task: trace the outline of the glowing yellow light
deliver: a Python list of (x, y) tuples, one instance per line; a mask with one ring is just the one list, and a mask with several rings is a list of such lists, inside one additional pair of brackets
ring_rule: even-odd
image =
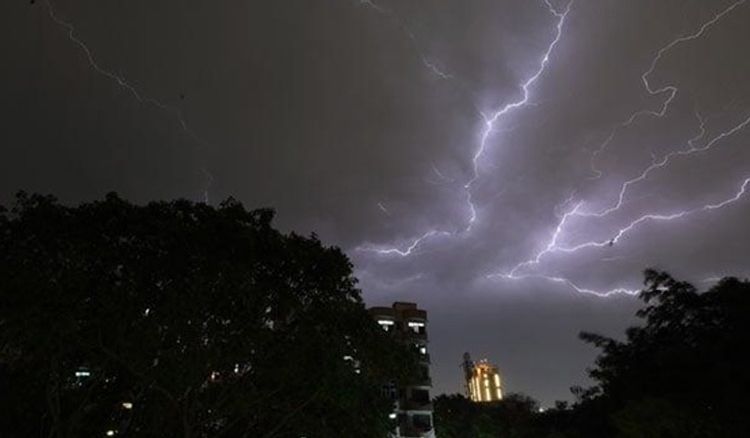
[(480, 382), (478, 375), (475, 381), (476, 393), (478, 401), (482, 401), (482, 397), (480, 383)]

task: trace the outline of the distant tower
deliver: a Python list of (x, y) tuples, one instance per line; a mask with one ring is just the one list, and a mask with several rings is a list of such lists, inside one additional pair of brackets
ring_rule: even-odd
[(486, 360), (482, 360), (477, 363), (472, 361), (469, 353), (465, 353), (463, 357), (464, 360), (462, 366), (464, 370), (465, 386), (467, 397), (474, 402), (487, 402), (498, 401), (502, 399), (502, 384), (499, 372), (496, 366), (490, 363)]

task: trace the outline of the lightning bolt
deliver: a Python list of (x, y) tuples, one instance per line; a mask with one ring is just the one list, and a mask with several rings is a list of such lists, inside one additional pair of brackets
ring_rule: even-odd
[[(557, 20), (554, 37), (543, 53), (537, 69), (526, 79), (520, 84), (521, 92), (521, 97), (493, 111), (489, 115), (483, 112), (479, 112), (483, 121), (483, 126), (479, 136), (479, 145), (472, 158), (472, 165), (473, 171), (472, 176), (464, 185), (469, 215), (466, 227), (460, 232), (451, 233), (446, 231), (430, 230), (412, 241), (405, 249), (375, 247), (368, 245), (359, 247), (358, 250), (372, 251), (384, 255), (398, 255), (404, 257), (412, 255), (417, 247), (426, 240), (434, 236), (450, 236), (470, 232), (477, 219), (477, 210), (472, 197), (472, 188), (474, 184), (480, 177), (480, 160), (486, 151), (491, 134), (497, 130), (496, 126), (505, 118), (524, 106), (529, 105), (530, 89), (544, 73), (548, 65), (552, 53), (561, 38), (564, 24), (573, 2), (572, 0), (568, 3), (563, 12), (559, 12), (551, 3), (550, 0), (544, 0), (547, 9)], [(362, 4), (367, 4), (379, 12), (385, 13), (382, 8), (374, 4), (369, 0), (360, 0)], [(414, 40), (413, 34), (406, 29), (407, 34)], [(433, 169), (440, 177), (442, 175), (433, 165)]]
[[(591, 213), (581, 212), (581, 207), (585, 204), (581, 201), (577, 202), (573, 208), (563, 214), (547, 244), (533, 257), (516, 265), (509, 271), (503, 274), (491, 274), (490, 277), (501, 277), (509, 279), (518, 279), (523, 278), (518, 273), (532, 266), (539, 265), (541, 261), (546, 255), (557, 252), (572, 253), (588, 248), (599, 248), (616, 243), (626, 234), (644, 222), (653, 221), (665, 221), (674, 220), (699, 211), (707, 211), (721, 208), (738, 200), (744, 194), (749, 180), (745, 180), (739, 192), (733, 197), (718, 204), (709, 204), (694, 210), (680, 212), (668, 215), (648, 214), (641, 216), (620, 230), (610, 240), (600, 241), (590, 241), (571, 247), (562, 247), (558, 245), (558, 241), (566, 226), (571, 218), (578, 217), (588, 218), (593, 217), (601, 218), (618, 210), (623, 204), (624, 197), (628, 187), (637, 182), (642, 181), (654, 170), (663, 168), (668, 165), (671, 157), (688, 155), (699, 152), (708, 150), (722, 140), (739, 132), (750, 124), (750, 117), (729, 129), (715, 136), (703, 146), (695, 146), (694, 143), (705, 134), (704, 121), (699, 115), (701, 122), (701, 132), (687, 142), (690, 147), (686, 150), (673, 152), (667, 155), (660, 161), (653, 164), (637, 177), (625, 182), (621, 188), (617, 203), (613, 206), (599, 212)], [(562, 205), (571, 203), (570, 196)]]
[[(613, 245), (646, 223), (674, 221), (694, 214), (722, 209), (739, 201), (747, 193), (750, 178), (745, 179), (733, 195), (714, 203), (666, 214), (645, 213), (618, 230), (608, 240), (598, 241), (593, 240), (572, 246), (562, 246), (560, 241), (570, 223), (578, 218), (602, 218), (620, 210), (624, 204), (631, 188), (647, 179), (653, 172), (664, 169), (676, 159), (707, 151), (717, 145), (724, 139), (744, 129), (750, 122), (750, 117), (703, 143), (706, 132), (706, 120), (696, 111), (699, 128), (697, 134), (688, 140), (686, 148), (667, 153), (660, 158), (653, 155), (651, 164), (636, 175), (622, 183), (613, 204), (598, 211), (588, 211), (583, 207), (587, 204), (582, 200), (575, 201), (575, 191), (563, 202), (554, 208), (559, 220), (547, 243), (530, 259), (519, 263), (504, 273), (491, 274), (486, 277), (510, 280), (540, 279), (564, 285), (578, 292), (608, 297), (613, 294), (635, 294), (638, 290), (619, 287), (604, 291), (586, 288), (565, 277), (534, 272), (532, 268), (538, 266), (547, 255), (554, 253), (572, 254), (587, 249), (604, 247)], [(432, 230), (420, 236), (404, 249), (394, 248), (373, 248), (377, 253), (397, 255), (404, 257), (414, 254), (419, 245), (433, 236), (452, 236), (468, 232), (477, 220), (477, 209), (472, 198), (472, 188), (481, 175), (481, 160), (488, 147), (489, 139), (508, 115), (529, 104), (530, 90), (546, 70), (551, 54), (559, 42), (572, 2), (562, 11), (558, 11), (548, 0), (544, 0), (547, 8), (557, 19), (555, 36), (543, 54), (538, 69), (521, 84), (521, 95), (519, 99), (509, 103), (487, 114), (480, 112), (484, 123), (479, 135), (479, 145), (472, 158), (473, 174), (464, 186), (469, 212), (468, 226), (461, 232), (448, 233)], [(680, 44), (700, 38), (725, 16), (747, 1), (740, 0), (733, 3), (702, 24), (693, 32), (676, 38), (657, 50), (646, 71), (640, 77), (646, 92), (652, 96), (667, 94), (658, 109), (637, 110), (613, 129), (591, 158), (591, 169), (600, 177), (602, 172), (596, 168), (596, 159), (607, 147), (621, 130), (631, 125), (640, 117), (648, 115), (659, 118), (663, 117), (668, 111), (679, 90), (673, 83), (655, 89), (649, 79), (664, 56)], [(566, 209), (561, 215), (556, 212)]]
[[(581, 287), (566, 278), (539, 274), (519, 274), (529, 268), (538, 265), (546, 255), (557, 252), (570, 254), (589, 248), (600, 248), (612, 245), (642, 224), (654, 221), (669, 221), (676, 220), (695, 213), (719, 209), (738, 201), (745, 193), (750, 179), (744, 180), (738, 192), (733, 196), (715, 204), (710, 204), (691, 210), (685, 210), (670, 214), (644, 214), (617, 231), (610, 239), (602, 241), (591, 241), (570, 247), (559, 246), (558, 241), (566, 226), (573, 217), (591, 218), (602, 218), (620, 210), (624, 203), (627, 193), (632, 186), (647, 179), (652, 172), (668, 167), (674, 158), (688, 156), (709, 150), (721, 141), (745, 128), (750, 122), (750, 117), (716, 136), (702, 146), (695, 146), (706, 134), (705, 119), (695, 112), (700, 125), (698, 134), (687, 141), (688, 148), (671, 152), (659, 159), (655, 158), (641, 173), (623, 183), (620, 188), (616, 202), (611, 206), (599, 211), (589, 212), (582, 211), (583, 202), (576, 203), (574, 208), (563, 214), (548, 243), (533, 257), (516, 265), (506, 273), (492, 274), (487, 277), (514, 280), (530, 278), (539, 278), (564, 284), (579, 292), (592, 293), (602, 296), (606, 296), (616, 293), (634, 293), (635, 291), (619, 288), (604, 292), (599, 292)], [(600, 177), (602, 172), (595, 168), (596, 156), (603, 151), (615, 136), (618, 130), (628, 127), (639, 117), (645, 115), (663, 117), (678, 91), (677, 87), (669, 85), (654, 90), (648, 79), (664, 55), (679, 44), (699, 38), (713, 25), (747, 0), (741, 0), (732, 4), (701, 25), (695, 32), (676, 38), (658, 50), (649, 67), (641, 76), (644, 87), (650, 95), (669, 93), (658, 111), (642, 110), (634, 113), (626, 120), (616, 127), (592, 157), (592, 170)], [(562, 204), (569, 204), (570, 198)]]
[(405, 22), (398, 17), (394, 12), (370, 0), (359, 0), (359, 4), (370, 8), (380, 14), (387, 17), (406, 35), (409, 40), (413, 50), (417, 53), (423, 66), (427, 68), (433, 75), (440, 79), (447, 80), (455, 79), (453, 75), (445, 71), (434, 61), (426, 55), (419, 41), (416, 36)]
[(540, 274), (518, 274), (527, 268), (540, 263), (543, 257), (549, 254), (559, 252), (570, 254), (589, 248), (601, 248), (612, 245), (631, 232), (635, 230), (641, 225), (648, 222), (665, 222), (677, 220), (693, 214), (708, 212), (721, 209), (740, 201), (747, 192), (750, 184), (750, 177), (744, 179), (739, 188), (733, 195), (717, 202), (692, 209), (684, 210), (669, 214), (644, 214), (617, 231), (611, 238), (601, 241), (591, 241), (570, 247), (559, 246), (557, 242), (567, 220), (576, 214), (582, 203), (577, 203), (575, 207), (564, 215), (547, 245), (533, 259), (520, 263), (505, 273), (490, 274), (487, 278), (502, 278), (512, 280), (519, 280), (531, 278), (540, 278), (566, 284), (579, 292), (592, 293), (602, 296), (606, 296), (621, 292), (628, 292), (628, 290), (620, 288), (605, 292), (598, 292), (578, 286), (568, 279)]
[(550, 55), (558, 43), (562, 35), (562, 30), (573, 1), (570, 1), (563, 12), (558, 12), (552, 5), (549, 0), (543, 0), (549, 11), (557, 20), (555, 36), (547, 48), (542, 57), (537, 70), (521, 84), (521, 99), (511, 102), (496, 110), (489, 116), (484, 116), (484, 127), (480, 135), (479, 146), (472, 158), (473, 176), (463, 187), (466, 191), (470, 214), (466, 231), (470, 230), (477, 218), (477, 211), (472, 199), (471, 190), (473, 185), (480, 177), (479, 161), (487, 149), (487, 143), (497, 124), (505, 117), (528, 104), (530, 89), (544, 73), (549, 62)]
[(688, 140), (688, 148), (684, 150), (679, 150), (671, 152), (665, 155), (659, 160), (654, 160), (642, 173), (631, 179), (624, 182), (620, 188), (617, 200), (614, 205), (601, 211), (587, 213), (583, 212), (577, 213), (578, 216), (585, 217), (604, 217), (619, 210), (622, 206), (629, 188), (638, 183), (647, 179), (650, 174), (654, 171), (668, 167), (673, 158), (688, 156), (709, 150), (725, 138), (732, 135), (745, 128), (750, 122), (750, 117), (726, 131), (719, 134), (702, 146), (695, 146), (695, 142), (700, 139), (705, 135), (705, 122), (703, 118), (697, 115), (700, 121), (700, 131), (698, 135)]
[(664, 116), (668, 110), (671, 103), (674, 99), (679, 91), (677, 87), (672, 84), (668, 84), (658, 89), (654, 89), (649, 80), (649, 76), (653, 73), (662, 57), (676, 46), (683, 43), (697, 39), (702, 37), (706, 31), (728, 14), (738, 7), (746, 2), (746, 0), (738, 0), (723, 10), (718, 13), (711, 19), (702, 24), (697, 30), (692, 33), (678, 37), (659, 49), (650, 64), (648, 69), (641, 75), (641, 81), (646, 91), (650, 96), (654, 96), (667, 93), (667, 98), (662, 102), (661, 107), (657, 110), (650, 110), (646, 109), (637, 111), (632, 114), (624, 121), (615, 126), (601, 145), (593, 152), (590, 164), (590, 167), (594, 175), (593, 179), (600, 178), (603, 174), (601, 170), (597, 168), (596, 162), (600, 154), (603, 153), (616, 136), (619, 131), (628, 127), (634, 123), (636, 119), (642, 116), (648, 115), (660, 118)]
[(378, 207), (385, 215), (390, 217), (391, 215), (389, 211), (384, 204), (385, 203), (379, 202), (377, 204)]
[(414, 240), (414, 241), (403, 249), (400, 249), (396, 247), (386, 247), (369, 245), (365, 245), (358, 247), (358, 250), (370, 252), (374, 252), (381, 255), (397, 255), (402, 257), (406, 257), (412, 255), (424, 241), (430, 238), (440, 236), (451, 236), (454, 234), (446, 231), (430, 230)]
[[(143, 95), (140, 91), (125, 78), (101, 66), (87, 44), (76, 35), (75, 27), (71, 23), (64, 20), (57, 15), (51, 0), (45, 2), (49, 17), (59, 26), (66, 30), (68, 39), (76, 45), (84, 54), (90, 67), (98, 74), (110, 80), (126, 91), (140, 103), (149, 104), (175, 117), (182, 131), (186, 134), (202, 148), (207, 147), (207, 143), (202, 140), (189, 126), (181, 110), (182, 109), (165, 104), (154, 98)], [(203, 199), (205, 203), (209, 203), (209, 192), (213, 181), (213, 177), (209, 171), (203, 166), (200, 170), (204, 174), (205, 180), (203, 192)]]
[(631, 289), (620, 287), (614, 288), (604, 291), (600, 291), (583, 287), (564, 277), (535, 274), (521, 275), (499, 274), (493, 274), (487, 277), (490, 279), (501, 279), (517, 281), (532, 279), (538, 279), (560, 284), (566, 286), (579, 293), (593, 295), (604, 298), (614, 295), (620, 294), (635, 295), (639, 293), (639, 289)]

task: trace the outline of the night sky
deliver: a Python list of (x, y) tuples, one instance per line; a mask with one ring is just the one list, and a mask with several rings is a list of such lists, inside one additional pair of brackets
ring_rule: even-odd
[(6, 204), (17, 190), (51, 193), (70, 203), (96, 199), (113, 190), (135, 202), (182, 197), (214, 204), (231, 195), (249, 207), (274, 206), (280, 229), (318, 234), (324, 242), (341, 246), (352, 258), (367, 304), (387, 305), (396, 300), (414, 300), (429, 312), (435, 393), (461, 391), (460, 359), (465, 350), (499, 364), (508, 391), (522, 391), (548, 404), (557, 399), (570, 399), (569, 386), (586, 383), (585, 370), (597, 352), (576, 338), (580, 329), (618, 336), (632, 322), (639, 303), (633, 296), (645, 267), (661, 268), (706, 288), (719, 275), (746, 276), (750, 251), (750, 2), (714, 0), (547, 0), (339, 0), (299, 1), (99, 0), (80, 1), (8, 0), (0, 5), (2, 24), (0, 84), (2, 153), (0, 161), (0, 203)]

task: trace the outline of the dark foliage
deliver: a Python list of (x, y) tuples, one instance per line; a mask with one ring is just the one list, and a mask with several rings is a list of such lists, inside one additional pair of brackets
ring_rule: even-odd
[(627, 329), (625, 341), (621, 341), (590, 333), (582, 333), (580, 337), (602, 351), (590, 373), (597, 385), (590, 388), (573, 388), (578, 402), (571, 407), (561, 403), (546, 412), (506, 411), (502, 416), (498, 407), (477, 406), (460, 397), (437, 398), (436, 403), (436, 425), (444, 437), (506, 437), (635, 438), (750, 437), (750, 419), (747, 415), (746, 399), (750, 389), (750, 282), (727, 277), (706, 292), (699, 292), (691, 284), (673, 279), (668, 273), (649, 270), (645, 273), (645, 288), (639, 296), (645, 305), (637, 314), (644, 324)]
[(271, 227), (272, 210), (248, 211), (230, 199), (217, 208), (185, 201), (161, 202), (137, 207), (112, 194), (103, 200), (73, 208), (60, 205), (51, 197), (19, 195), (10, 211), (0, 208), (0, 437), (67, 437), (104, 436), (106, 430), (116, 430), (118, 436), (190, 437), (383, 436), (392, 426), (387, 418), (392, 405), (381, 395), (381, 384), (388, 378), (407, 378), (412, 367), (397, 343), (385, 335), (366, 313), (347, 258), (338, 248), (324, 247), (317, 238), (282, 234)]
[(750, 387), (750, 282), (726, 277), (708, 291), (701, 293), (691, 284), (675, 280), (668, 273), (649, 270), (645, 274), (645, 287), (640, 296), (646, 306), (636, 313), (646, 324), (627, 330), (624, 342), (588, 333), (581, 333), (582, 339), (599, 347), (602, 352), (590, 374), (598, 384), (581, 403), (589, 408), (596, 406), (609, 414), (608, 429), (623, 437), (642, 436), (675, 437), (750, 436), (750, 420), (746, 415), (745, 401)]
[(441, 438), (456, 438), (525, 437), (533, 427), (532, 421), (538, 409), (538, 403), (527, 396), (520, 394), (509, 394), (501, 401), (489, 403), (475, 403), (458, 394), (438, 396), (434, 401), (434, 411), (436, 426), (436, 435)]

